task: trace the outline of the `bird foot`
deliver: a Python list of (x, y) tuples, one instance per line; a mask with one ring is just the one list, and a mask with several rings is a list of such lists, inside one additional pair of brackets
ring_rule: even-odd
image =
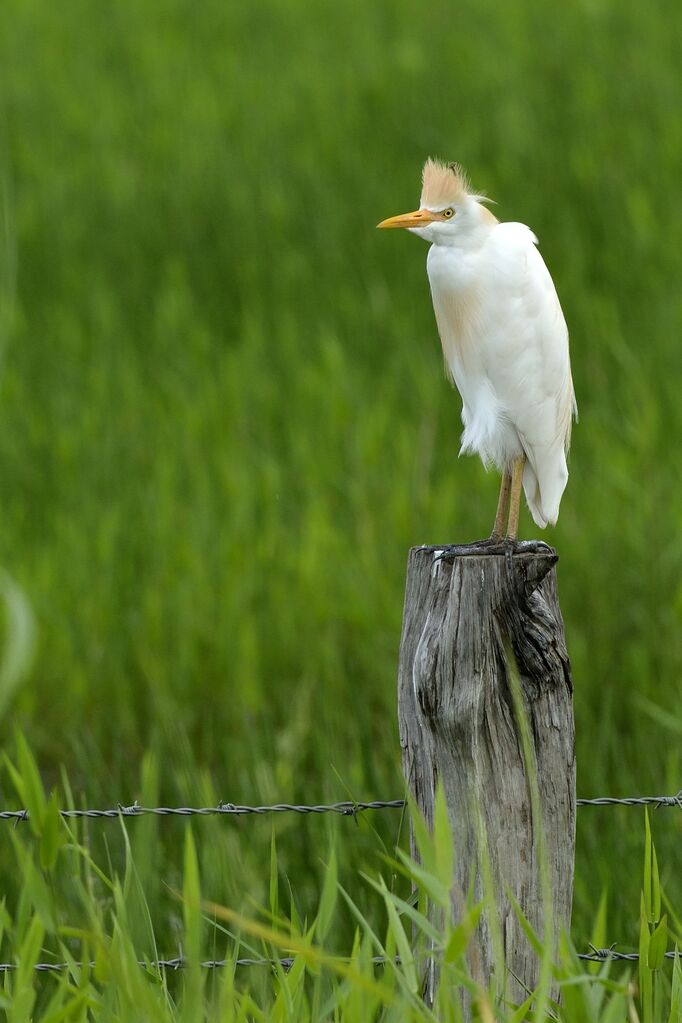
[(495, 556), (504, 555), (509, 559), (515, 555), (527, 554), (552, 555), (556, 553), (554, 549), (543, 541), (535, 540), (530, 541), (492, 535), (492, 536), (465, 544), (454, 544), (441, 547), (432, 546), (422, 548), (432, 552), (438, 560), (448, 560), (464, 556)]

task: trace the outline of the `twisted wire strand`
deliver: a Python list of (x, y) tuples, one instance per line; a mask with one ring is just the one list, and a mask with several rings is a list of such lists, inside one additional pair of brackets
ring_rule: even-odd
[[(319, 814), (334, 813), (341, 816), (355, 817), (357, 813), (369, 810), (402, 809), (407, 803), (402, 799), (363, 802), (345, 801), (329, 804), (297, 804), (281, 803), (269, 805), (253, 806), (222, 802), (214, 807), (164, 807), (146, 807), (135, 802), (130, 805), (118, 804), (115, 808), (101, 809), (60, 809), (61, 816), (66, 819), (82, 818), (97, 819), (131, 818), (149, 815), (186, 817), (197, 816), (243, 816), (276, 813)], [(576, 806), (613, 806), (618, 805), (631, 806), (652, 805), (656, 807), (677, 807), (682, 809), (682, 789), (675, 795), (632, 797), (600, 797), (589, 799), (577, 799)], [(31, 817), (26, 809), (0, 811), (0, 820), (28, 821)]]
[(656, 796), (634, 797), (617, 798), (613, 797), (601, 797), (590, 799), (576, 799), (577, 806), (589, 805), (598, 806), (623, 805), (630, 806), (649, 805), (653, 805), (658, 808), (675, 806), (682, 809), (682, 789), (674, 795), (670, 796)]

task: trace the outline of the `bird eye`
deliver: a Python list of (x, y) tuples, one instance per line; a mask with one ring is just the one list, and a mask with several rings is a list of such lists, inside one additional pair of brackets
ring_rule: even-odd
[(448, 208), (441, 212), (444, 219), (450, 219), (454, 215), (454, 211), (452, 208)]

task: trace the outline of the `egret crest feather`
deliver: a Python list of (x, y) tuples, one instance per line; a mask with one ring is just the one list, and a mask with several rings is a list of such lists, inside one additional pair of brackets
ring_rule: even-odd
[(445, 163), (433, 158), (428, 158), (423, 168), (422, 177), (422, 189), (420, 206), (435, 209), (461, 203), (469, 192), (469, 183), (463, 170), (457, 163)]

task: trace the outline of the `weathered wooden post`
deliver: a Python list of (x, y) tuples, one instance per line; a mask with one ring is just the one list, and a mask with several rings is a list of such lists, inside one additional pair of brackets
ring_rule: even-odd
[[(415, 547), (409, 553), (398, 683), (398, 708), (404, 771), (412, 794), (429, 824), (432, 820), (436, 783), (443, 783), (455, 845), (455, 863), (451, 904), (456, 919), (473, 875), (477, 895), (481, 890), (479, 842), (482, 834), (495, 888), (505, 959), (504, 979), (494, 959), (489, 922), (480, 923), (470, 963), (483, 984), (497, 971), (496, 982), (505, 984), (507, 996), (520, 1002), (537, 984), (538, 962), (507, 896), (510, 890), (533, 927), (542, 935), (546, 917), (542, 898), (538, 854), (543, 828), (553, 907), (554, 941), (570, 922), (573, 882), (575, 831), (575, 769), (572, 683), (556, 586), (556, 552), (542, 543), (516, 543), (505, 551), (474, 545), (457, 548)], [(532, 813), (530, 781), (513, 701), (508, 654), (515, 660), (535, 766), (542, 821)]]

